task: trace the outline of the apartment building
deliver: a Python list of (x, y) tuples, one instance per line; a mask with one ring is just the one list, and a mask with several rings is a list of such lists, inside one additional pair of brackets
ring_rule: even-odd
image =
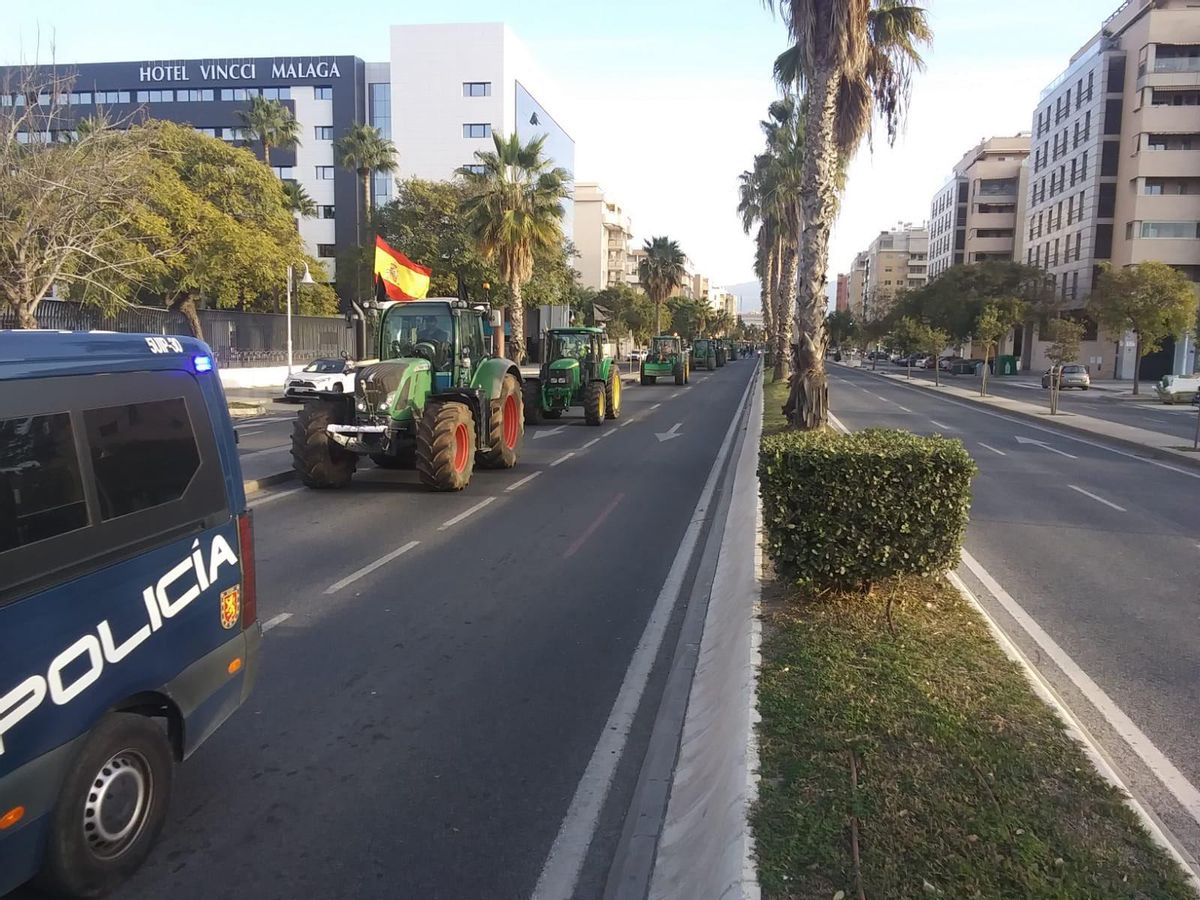
[[(1024, 261), (1044, 268), (1052, 276), (1061, 310), (1082, 313), (1102, 262), (1124, 267), (1148, 260), (1167, 262), (1200, 281), (1200, 8), (1188, 0), (1127, 0), (1103, 23), (1099, 32), (1073, 56), (1067, 69), (1043, 91), (1033, 117), (1034, 131), (1024, 228)], [(1133, 335), (1102, 335), (1089, 323), (1082, 355), (1096, 374), (1132, 378), (1135, 354)], [(1183, 336), (1143, 362), (1143, 377), (1193, 370), (1195, 353), (1190, 340)], [(1044, 341), (1028, 342), (1023, 361), (1034, 369), (1044, 363)]]
[(709, 292), (709, 299), (711, 307), (716, 311), (726, 313), (735, 321), (738, 315), (738, 296), (722, 288), (712, 288)]
[(848, 275), (848, 307), (853, 316), (861, 322), (865, 317), (865, 304), (866, 276), (869, 265), (869, 254), (864, 251), (856, 255)]
[(636, 266), (629, 247), (633, 238), (630, 220), (619, 204), (606, 195), (597, 182), (576, 183), (574, 195), (575, 216), (574, 237), (578, 258), (575, 264), (580, 284), (598, 291), (630, 283), (631, 273), (636, 281)]
[(1011, 137), (994, 137), (984, 140), (969, 150), (955, 166), (951, 177), (934, 196), (931, 206), (929, 228), (929, 277), (935, 277), (954, 265), (1013, 259), (1018, 219), (1020, 166), (1030, 153), (1031, 136), (1025, 132)]
[(927, 225), (915, 226), (905, 223), (892, 230), (881, 232), (864, 252), (866, 256), (863, 299), (863, 320), (873, 320), (886, 314), (899, 293), (921, 287), (928, 282), (929, 232)]
[(850, 274), (838, 274), (837, 279), (835, 299), (835, 309), (839, 312), (845, 312), (849, 311), (850, 286)]

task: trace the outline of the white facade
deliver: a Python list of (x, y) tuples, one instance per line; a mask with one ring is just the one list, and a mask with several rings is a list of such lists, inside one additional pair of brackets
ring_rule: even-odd
[(574, 242), (579, 255), (575, 264), (580, 284), (598, 291), (629, 283), (631, 273), (636, 279), (636, 272), (631, 272), (630, 244), (632, 237), (630, 220), (619, 205), (605, 194), (597, 183), (576, 183), (574, 198), (575, 215), (574, 230)]
[(295, 108), (295, 115), (300, 128), (300, 143), (295, 149), (294, 178), (313, 200), (317, 207), (317, 216), (299, 219), (299, 232), (310, 254), (320, 257), (331, 279), (335, 274), (335, 258), (326, 256), (321, 258), (319, 248), (332, 247), (336, 244), (334, 209), (334, 180), (317, 177), (318, 167), (336, 167), (332, 139), (317, 139), (318, 129), (333, 125), (333, 103), (331, 99), (315, 99), (315, 89), (309, 86), (297, 86), (290, 89)]
[[(549, 80), (542, 73), (523, 44), (504, 23), (469, 23), (465, 24), (400, 25), (391, 27), (391, 115), (394, 141), (398, 150), (398, 178), (451, 179), (459, 168), (474, 164), (476, 151), (493, 150), (492, 133), (517, 134), (525, 141), (536, 135), (546, 135), (545, 154), (558, 166), (574, 172), (574, 142), (556, 112), (563, 109)], [(565, 228), (568, 237), (573, 236), (573, 209), (569, 203)]]

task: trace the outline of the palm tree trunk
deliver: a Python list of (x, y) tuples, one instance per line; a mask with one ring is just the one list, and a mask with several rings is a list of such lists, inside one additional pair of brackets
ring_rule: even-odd
[(763, 317), (764, 329), (769, 337), (769, 339), (773, 339), (773, 283), (774, 253), (773, 249), (767, 251), (764, 261), (761, 286), (761, 293), (760, 297)]
[(773, 381), (785, 381), (791, 373), (791, 346), (793, 339), (793, 313), (797, 292), (798, 257), (796, 245), (785, 241), (782, 248), (777, 277), (774, 317), (775, 333)]
[(797, 318), (803, 333), (799, 336), (797, 357), (799, 370), (793, 376), (793, 425), (806, 430), (821, 429), (827, 424), (827, 382), (824, 367), (824, 317), (827, 304), (825, 294), (829, 238), (837, 207), (837, 154), (834, 130), (837, 107), (838, 76), (833, 67), (823, 67), (810, 82), (805, 120), (805, 152), (800, 197), (804, 222), (801, 235), (800, 285), (797, 300)]
[(185, 291), (174, 298), (170, 304), (170, 308), (182, 314), (187, 322), (193, 336), (201, 340), (204, 339), (203, 329), (198, 314), (195, 303), (195, 295), (190, 291)]
[(270, 154), (270, 144), (264, 140), (263, 142), (263, 155), (264, 163), (268, 168), (271, 167)]
[[(361, 220), (365, 227), (364, 230), (369, 231), (370, 218), (371, 214), (371, 176), (370, 169), (363, 169), (359, 171), (362, 178), (362, 202), (363, 200)], [(363, 246), (362, 236), (360, 235), (359, 245)]]
[(657, 298), (655, 300), (655, 327), (654, 334), (658, 335), (662, 333), (661, 318), (661, 307), (662, 303), (661, 299)]
[(522, 293), (522, 285), (519, 280), (515, 280), (509, 285), (512, 297), (512, 305), (510, 319), (512, 327), (514, 345), (512, 354), (514, 362), (520, 365), (523, 361), (525, 353), (524, 347), (525, 343), (524, 312)]

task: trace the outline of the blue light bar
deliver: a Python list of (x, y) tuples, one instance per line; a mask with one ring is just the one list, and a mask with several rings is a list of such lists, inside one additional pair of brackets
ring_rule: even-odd
[(193, 364), (194, 368), (197, 373), (203, 373), (212, 371), (213, 367), (213, 361), (209, 356), (203, 355), (198, 355), (193, 358)]

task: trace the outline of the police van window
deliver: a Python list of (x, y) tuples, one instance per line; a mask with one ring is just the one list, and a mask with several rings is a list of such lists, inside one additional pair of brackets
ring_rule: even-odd
[(0, 553), (83, 528), (87, 525), (87, 511), (69, 413), (0, 419)]
[(184, 398), (174, 398), (84, 410), (83, 417), (95, 476), (101, 519), (106, 521), (179, 499), (185, 492), (200, 465), (200, 457)]

